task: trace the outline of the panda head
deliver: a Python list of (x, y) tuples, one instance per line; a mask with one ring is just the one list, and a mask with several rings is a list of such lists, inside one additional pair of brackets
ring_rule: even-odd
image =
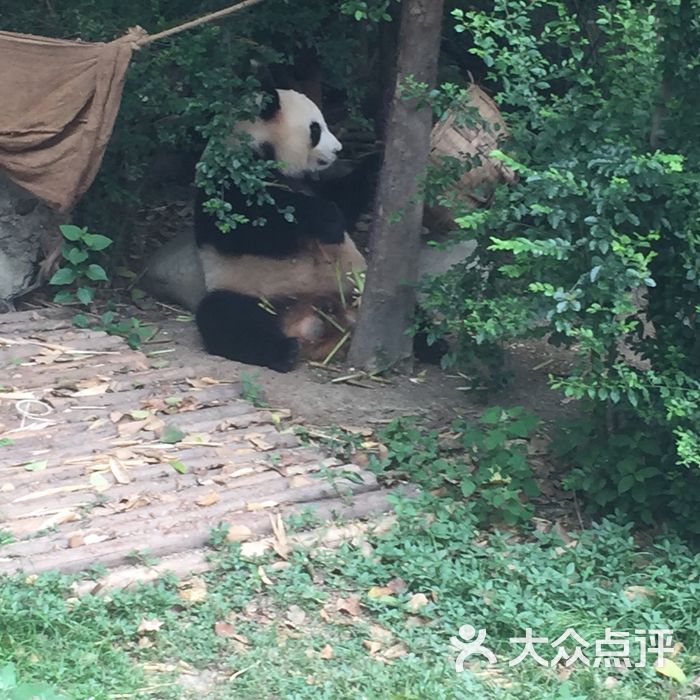
[(271, 90), (258, 120), (240, 123), (238, 127), (252, 138), (254, 148), (267, 159), (282, 162), (281, 174), (291, 177), (301, 177), (306, 174), (321, 171), (333, 164), (342, 148), (342, 144), (338, 140), (330, 131), (320, 110), (313, 101), (304, 95), (293, 90)]

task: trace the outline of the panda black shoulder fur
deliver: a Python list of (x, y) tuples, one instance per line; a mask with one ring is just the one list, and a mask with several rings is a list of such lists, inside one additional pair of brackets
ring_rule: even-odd
[[(374, 189), (370, 172), (378, 169), (375, 161), (343, 178), (315, 183), (308, 176), (333, 165), (342, 146), (329, 129), (320, 110), (308, 97), (291, 90), (275, 90), (257, 120), (239, 123), (237, 127), (251, 137), (253, 147), (261, 158), (283, 162), (272, 193), (276, 206), (251, 202), (247, 196), (232, 186), (224, 195), (234, 212), (245, 215), (250, 222), (263, 217), (267, 223), (262, 227), (243, 222), (227, 235), (220, 232), (214, 218), (202, 211), (203, 195), (200, 190), (195, 206), (195, 233), (207, 291), (197, 310), (196, 320), (207, 352), (245, 363), (264, 366), (283, 372), (291, 370), (299, 359), (323, 359), (338, 342), (343, 332), (337, 328), (349, 328), (355, 320), (345, 306), (354, 291), (350, 273), (365, 271), (366, 260), (346, 233), (370, 202)], [(289, 222), (278, 210), (293, 206), (295, 221)]]

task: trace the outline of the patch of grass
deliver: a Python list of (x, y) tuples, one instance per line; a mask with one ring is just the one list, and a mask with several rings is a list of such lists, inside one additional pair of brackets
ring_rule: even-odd
[(264, 390), (258, 379), (258, 375), (255, 373), (242, 372), (240, 376), (240, 384), (241, 382), (240, 394), (241, 398), (249, 402), (256, 407), (265, 408), (269, 405), (266, 400)]
[(510, 525), (527, 523), (535, 512), (528, 499), (538, 495), (539, 491), (529, 459), (527, 445), (539, 422), (538, 418), (521, 407), (503, 408), (495, 406), (488, 409), (476, 420), (455, 419), (451, 425), (440, 430), (426, 428), (418, 418), (404, 417), (393, 420), (374, 435), (354, 432), (338, 427), (325, 428), (321, 431), (297, 427), (297, 433), (302, 439), (317, 443), (338, 459), (353, 460), (359, 453), (366, 452), (368, 465), (384, 482), (409, 481), (427, 490), (439, 490), (448, 499), (459, 501), (472, 498), (474, 511), (480, 524), (504, 523)]
[[(210, 571), (201, 577), (202, 595), (192, 599), (172, 580), (100, 597), (74, 599), (69, 580), (56, 576), (4, 579), (0, 584), (0, 664), (13, 662), (22, 681), (42, 681), (73, 700), (106, 700), (124, 692), (140, 698), (206, 698), (210, 700), (293, 698), (327, 700), (434, 700), (667, 700), (672, 684), (680, 698), (693, 698), (692, 690), (657, 675), (650, 666), (619, 673), (612, 669), (575, 666), (570, 677), (560, 669), (543, 669), (530, 660), (511, 668), (506, 662), (521, 650), (508, 641), (528, 628), (552, 641), (571, 626), (586, 640), (602, 639), (606, 627), (633, 635), (636, 629), (670, 628), (684, 647), (675, 660), (691, 679), (700, 672), (700, 557), (672, 536), (643, 547), (634, 540), (629, 526), (607, 521), (566, 543), (553, 534), (535, 533), (527, 539), (509, 532), (486, 535), (477, 530), (471, 507), (426, 496), (422, 499), (397, 501), (398, 523), (390, 532), (332, 550), (293, 551), (286, 562), (273, 555), (251, 562), (240, 555), (240, 547), (218, 540)], [(486, 645), (502, 659), (495, 667), (468, 660), (464, 673), (456, 673), (450, 640), (465, 623), (487, 630)], [(155, 631), (140, 630), (143, 620), (156, 621)]]

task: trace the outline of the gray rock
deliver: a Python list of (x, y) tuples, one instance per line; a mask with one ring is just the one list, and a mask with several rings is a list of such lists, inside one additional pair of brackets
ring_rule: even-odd
[(26, 291), (34, 282), (43, 251), (51, 248), (50, 241), (59, 241), (58, 225), (63, 222), (63, 218), (42, 202), (0, 175), (0, 303), (0, 308), (11, 307), (11, 300)]
[(195, 310), (205, 291), (204, 279), (193, 234), (187, 230), (178, 234), (155, 253), (148, 262), (141, 283), (144, 289), (155, 297), (164, 301), (176, 303), (191, 311)]
[(440, 248), (433, 246), (424, 246), (421, 250), (419, 256), (419, 276), (422, 278), (426, 276), (432, 276), (443, 274), (455, 265), (464, 261), (472, 257), (476, 250), (476, 241), (469, 240), (460, 242), (445, 248)]

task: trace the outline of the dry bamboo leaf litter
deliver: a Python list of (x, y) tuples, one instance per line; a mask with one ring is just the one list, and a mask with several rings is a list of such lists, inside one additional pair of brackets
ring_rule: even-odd
[[(0, 315), (0, 347), (11, 354), (0, 358), (0, 526), (17, 540), (0, 548), (0, 574), (22, 570), (29, 574), (54, 569), (75, 573), (97, 563), (110, 567), (133, 565), (132, 552), (148, 551), (151, 556), (187, 556), (207, 543), (212, 527), (230, 522), (230, 539), (242, 542), (250, 550), (271, 548), (280, 557), (288, 556), (291, 546), (281, 519), (311, 505), (323, 522), (337, 515), (347, 518), (368, 517), (390, 510), (387, 497), (369, 473), (349, 482), (342, 497), (321, 473), (330, 472), (336, 481), (357, 467), (330, 458), (283, 429), (291, 413), (283, 408), (261, 410), (242, 400), (236, 378), (241, 366), (196, 352), (167, 367), (152, 366), (145, 354), (129, 349), (123, 340), (97, 332), (75, 330), (56, 310)], [(21, 365), (10, 360), (14, 352), (21, 353)], [(270, 541), (257, 539), (272, 534)]]

